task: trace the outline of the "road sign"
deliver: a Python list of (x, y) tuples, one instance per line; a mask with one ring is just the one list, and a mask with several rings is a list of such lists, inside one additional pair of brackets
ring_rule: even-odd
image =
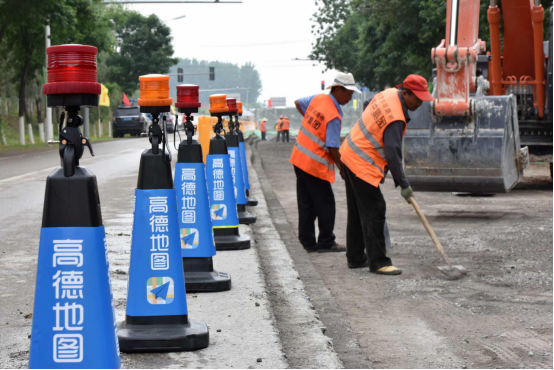
[(286, 97), (273, 97), (270, 99), (273, 107), (285, 107), (286, 105)]

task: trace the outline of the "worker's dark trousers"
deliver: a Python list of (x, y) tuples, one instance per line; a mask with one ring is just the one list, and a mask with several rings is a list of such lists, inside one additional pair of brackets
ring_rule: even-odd
[(263, 131), (261, 133), (261, 139), (262, 141), (266, 141), (266, 133), (267, 132)]
[(283, 130), (282, 133), (282, 139), (284, 143), (285, 141), (285, 139), (288, 144), (289, 140), (289, 130)]
[[(335, 221), (335, 200), (333, 191), (330, 182), (317, 178), (294, 166), (295, 173), (297, 178), (297, 198), (299, 218), (299, 239), (304, 248), (308, 250), (323, 249), (327, 249), (333, 247), (335, 240), (335, 236), (333, 232)], [(319, 233), (317, 241), (315, 235), (315, 223), (316, 217), (318, 221)]]
[(281, 131), (278, 131), (277, 134), (276, 142), (279, 142), (280, 140), (281, 135)]
[(385, 266), (389, 266), (393, 264), (386, 254), (386, 245), (384, 232), (385, 228), (386, 203), (379, 187), (375, 187), (356, 176), (351, 170), (344, 165), (348, 213), (347, 220), (347, 250), (346, 254), (348, 262), (353, 263), (360, 263), (365, 261), (364, 250), (365, 250), (368, 258), (370, 271), (374, 271)]

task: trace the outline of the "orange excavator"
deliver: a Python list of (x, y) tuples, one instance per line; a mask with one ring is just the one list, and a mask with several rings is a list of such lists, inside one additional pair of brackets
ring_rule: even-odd
[(490, 0), (488, 11), (491, 44), (488, 53), (485, 43), (478, 38), (480, 0), (447, 0), (446, 38), (431, 53), (432, 61), (436, 65), (433, 95), (436, 100), (413, 112), (405, 137), (405, 171), (413, 190), (480, 193), (508, 192), (522, 179), (524, 170), (529, 162), (529, 152), (534, 157), (550, 161), (552, 175), (552, 132), (553, 128), (552, 105), (552, 19), (550, 19), (550, 41), (544, 42), (544, 10), (539, 0), (502, 0), (500, 9), (496, 0)]

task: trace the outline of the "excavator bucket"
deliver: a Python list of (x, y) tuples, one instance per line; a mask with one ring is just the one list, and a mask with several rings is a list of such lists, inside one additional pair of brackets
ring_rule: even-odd
[(516, 100), (513, 95), (508, 96), (483, 96), (474, 99), (473, 115), (467, 117), (457, 116), (437, 116), (431, 113), (431, 105), (427, 102), (415, 112), (410, 112), (411, 121), (409, 122), (404, 142), (405, 158), (405, 173), (414, 191), (456, 192), (471, 193), (500, 193), (509, 192), (523, 176), (523, 167), (520, 157), (520, 144)]

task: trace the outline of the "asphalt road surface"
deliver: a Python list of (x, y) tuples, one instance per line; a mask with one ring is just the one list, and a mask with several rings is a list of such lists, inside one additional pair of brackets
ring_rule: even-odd
[[(464, 265), (469, 275), (459, 280), (451, 280), (435, 267), (444, 264), (414, 211), (404, 200), (390, 177), (382, 187), (387, 203), (387, 217), (392, 240), (390, 255), (394, 264), (403, 269), (403, 275), (393, 277), (371, 274), (368, 269), (348, 269), (344, 253), (306, 254), (296, 238), (298, 219), (294, 172), (289, 160), (293, 144), (275, 143), (273, 137), (270, 141), (256, 142), (253, 158), (266, 198), (275, 200), (270, 207), (270, 212), (302, 278), (339, 356), (345, 367), (412, 368), (552, 368), (552, 316), (553, 196), (548, 164), (527, 169), (525, 182), (511, 193), (485, 197), (456, 196), (450, 193), (415, 193), (416, 198), (454, 264)], [(338, 176), (334, 188), (337, 206), (335, 233), (340, 244), (346, 244), (346, 203), (344, 182)]]

